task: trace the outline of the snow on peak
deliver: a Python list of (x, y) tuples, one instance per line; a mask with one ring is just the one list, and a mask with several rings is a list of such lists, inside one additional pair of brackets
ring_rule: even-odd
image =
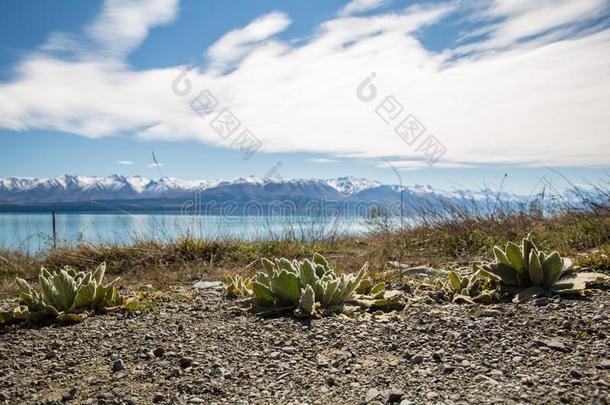
[(345, 177), (338, 177), (340, 178), (326, 180), (326, 183), (340, 193), (346, 195), (352, 195), (358, 193), (367, 189), (378, 187), (383, 184), (377, 181), (362, 178), (358, 178), (350, 176)]

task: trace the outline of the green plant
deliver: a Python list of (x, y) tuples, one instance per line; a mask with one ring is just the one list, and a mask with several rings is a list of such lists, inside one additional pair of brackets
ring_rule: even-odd
[[(255, 304), (261, 307), (294, 309), (295, 314), (299, 316), (319, 316), (321, 308), (326, 309), (337, 306), (350, 299), (367, 273), (367, 267), (366, 263), (356, 274), (343, 274), (339, 276), (332, 270), (324, 257), (316, 253), (311, 260), (306, 259), (302, 261), (282, 259), (277, 259), (273, 262), (267, 259), (262, 259), (263, 271), (259, 272), (248, 282), (241, 280), (241, 285), (246, 288), (239, 288), (240, 278), (232, 277), (228, 280), (231, 290), (247, 294), (251, 291), (251, 295)], [(380, 287), (376, 287), (376, 293)]]
[(522, 289), (526, 287), (526, 291), (517, 296), (518, 301), (525, 298), (544, 293), (554, 292), (560, 294), (582, 294), (588, 286), (607, 280), (608, 276), (596, 273), (575, 273), (571, 267), (571, 261), (560, 257), (559, 253), (555, 251), (548, 255), (538, 249), (532, 240), (531, 234), (522, 240), (521, 247), (509, 241), (504, 250), (497, 246), (493, 249), (495, 262), (482, 266), (481, 274), (498, 281), (505, 286)]
[(51, 273), (43, 267), (40, 271), (39, 278), (40, 292), (33, 289), (25, 280), (17, 278), (16, 282), (20, 301), (20, 305), (11, 312), (5, 312), (0, 315), (0, 324), (17, 320), (37, 320), (50, 317), (60, 321), (77, 322), (82, 320), (95, 311), (107, 312), (122, 306), (124, 301), (115, 285), (118, 278), (105, 285), (102, 283), (106, 268), (106, 263), (101, 263), (94, 272), (78, 272), (72, 268), (66, 267), (57, 272)]
[(225, 282), (225, 287), (226, 295), (231, 298), (237, 297), (241, 295), (252, 295), (252, 279), (248, 277), (244, 277), (236, 274), (237, 275), (228, 275)]
[(492, 287), (493, 282), (488, 279), (481, 277), (481, 271), (479, 269), (469, 276), (464, 276), (460, 278), (456, 272), (452, 271), (448, 272), (448, 285), (449, 289), (453, 295), (453, 302), (488, 303), (498, 298), (497, 293)]

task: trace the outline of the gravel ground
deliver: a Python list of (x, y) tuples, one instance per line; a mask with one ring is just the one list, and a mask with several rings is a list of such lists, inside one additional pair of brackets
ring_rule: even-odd
[(508, 303), (486, 306), (468, 306), (436, 302), (422, 293), (411, 297), (402, 317), (361, 316), (357, 319), (339, 316), (310, 321), (288, 317), (262, 318), (233, 312), (218, 294), (210, 292), (191, 300), (167, 302), (153, 311), (141, 313), (118, 313), (94, 317), (76, 325), (31, 327), (13, 326), (0, 329), (0, 403), (207, 403), (341, 404), (378, 403), (589, 403), (610, 404), (610, 291), (599, 291), (587, 300), (542, 299), (519, 306)]

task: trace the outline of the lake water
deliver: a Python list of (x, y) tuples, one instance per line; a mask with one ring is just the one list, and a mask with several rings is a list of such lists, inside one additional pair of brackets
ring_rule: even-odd
[[(360, 235), (371, 229), (364, 217), (333, 217), (317, 218), (301, 216), (279, 217), (249, 216), (192, 216), (177, 214), (144, 214), (138, 215), (120, 214), (57, 213), (56, 219), (57, 244), (70, 245), (85, 242), (96, 244), (105, 243), (129, 244), (137, 240), (153, 240), (165, 242), (184, 236), (200, 237), (208, 239), (223, 240), (237, 239), (246, 240), (281, 238), (290, 235), (299, 239), (314, 240), (335, 235)], [(36, 253), (52, 247), (52, 218), (50, 213), (0, 213), (0, 247), (30, 253)]]

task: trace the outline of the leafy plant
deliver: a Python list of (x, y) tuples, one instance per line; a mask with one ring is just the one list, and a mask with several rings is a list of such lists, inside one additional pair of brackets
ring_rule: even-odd
[[(246, 280), (237, 276), (227, 278), (227, 291), (240, 294), (251, 295), (255, 304), (261, 307), (276, 308), (294, 308), (295, 315), (312, 317), (320, 315), (320, 310), (337, 306), (352, 298), (367, 272), (366, 264), (355, 274), (343, 274), (339, 276), (332, 270), (324, 257), (316, 253), (311, 260), (306, 259), (302, 261), (282, 259), (277, 259), (273, 262), (267, 259), (262, 259), (263, 271), (259, 272), (251, 279)], [(382, 286), (376, 285), (376, 294)]]
[(497, 292), (492, 287), (493, 282), (481, 276), (481, 271), (478, 270), (469, 276), (464, 276), (460, 278), (456, 272), (452, 271), (448, 273), (449, 282), (448, 283), (449, 290), (453, 293), (453, 302), (484, 303), (488, 303), (498, 298)]
[(225, 287), (226, 295), (232, 298), (237, 297), (241, 295), (252, 295), (252, 279), (248, 277), (244, 277), (237, 275), (228, 275), (225, 282)]
[(102, 283), (106, 268), (106, 263), (101, 263), (94, 272), (79, 272), (67, 266), (57, 272), (52, 273), (42, 267), (39, 276), (40, 291), (35, 290), (24, 280), (17, 277), (16, 281), (20, 301), (20, 305), (12, 311), (0, 314), (0, 324), (18, 320), (38, 320), (51, 317), (60, 321), (75, 322), (81, 321), (95, 311), (107, 312), (121, 307), (125, 303), (115, 285), (118, 278), (107, 284)]
[(505, 286), (521, 289), (525, 289), (516, 297), (516, 301), (521, 301), (532, 296), (552, 292), (560, 294), (583, 294), (588, 286), (607, 280), (608, 276), (602, 274), (581, 272), (576, 274), (571, 268), (571, 261), (560, 257), (559, 253), (555, 251), (548, 255), (538, 249), (532, 240), (531, 234), (522, 240), (521, 247), (509, 241), (504, 250), (497, 246), (493, 247), (495, 262), (482, 266), (481, 275), (485, 276), (498, 281)]

